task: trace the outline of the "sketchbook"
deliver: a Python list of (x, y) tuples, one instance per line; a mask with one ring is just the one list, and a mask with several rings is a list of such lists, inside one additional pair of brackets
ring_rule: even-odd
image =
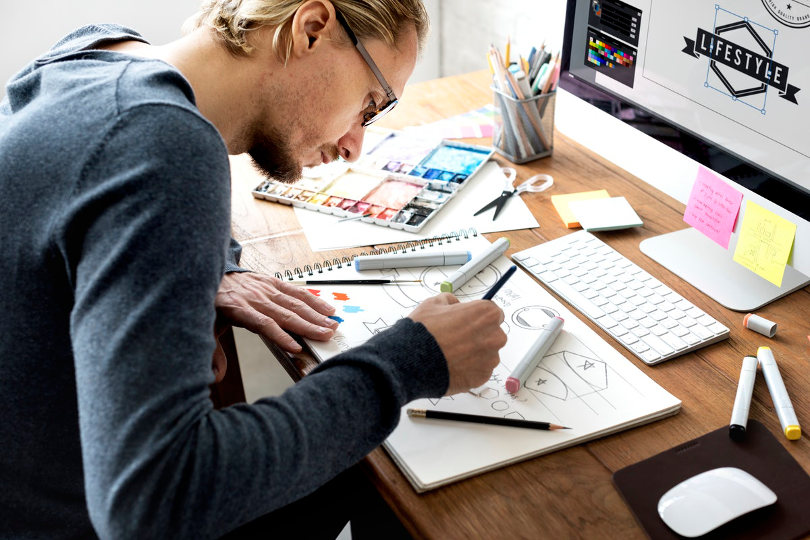
[[(493, 299), (506, 312), (503, 327), (509, 339), (500, 353), (500, 362), (487, 383), (474, 391), (435, 399), (419, 399), (403, 407), (399, 425), (382, 445), (419, 493), (525, 459), (561, 449), (677, 413), (682, 402), (662, 388), (561, 304), (531, 277), (519, 269)], [(383, 278), (422, 281), (414, 284), (307, 286), (315, 294), (334, 305), (340, 325), (330, 342), (307, 342), (320, 362), (361, 343), (405, 317), (424, 299), (439, 293), (439, 285), (458, 266), (393, 269), (357, 272), (348, 258), (286, 271), (285, 279), (328, 277), (332, 279)], [(545, 324), (554, 315), (565, 319), (565, 329), (517, 394), (507, 393), (503, 384)], [(498, 416), (550, 422), (572, 428), (567, 430), (545, 431), (408, 417), (404, 410), (409, 407)], [(488, 241), (472, 229), (391, 248), (387, 251), (414, 250), (467, 249), (474, 255), (488, 246)], [(502, 256), (454, 293), (462, 301), (480, 298), (513, 263)]]

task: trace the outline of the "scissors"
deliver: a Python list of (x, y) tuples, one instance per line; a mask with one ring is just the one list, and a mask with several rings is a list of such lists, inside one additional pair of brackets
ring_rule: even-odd
[(545, 191), (553, 185), (553, 178), (547, 174), (538, 174), (533, 176), (513, 189), (510, 189), (516, 176), (516, 170), (510, 167), (503, 167), (502, 170), (506, 177), (504, 189), (499, 196), (474, 213), (474, 217), (494, 207), (495, 211), (492, 220), (496, 219), (508, 200), (514, 195), (518, 195), (524, 192), (538, 192)]

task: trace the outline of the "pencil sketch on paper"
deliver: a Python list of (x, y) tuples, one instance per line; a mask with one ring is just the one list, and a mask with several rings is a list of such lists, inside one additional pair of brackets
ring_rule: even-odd
[[(382, 288), (387, 296), (398, 305), (405, 309), (415, 308), (418, 304), (430, 297), (440, 293), (441, 282), (446, 281), (455, 268), (445, 267), (428, 267), (423, 269), (417, 274), (406, 269), (391, 269), (380, 271), (385, 278), (406, 280), (413, 279), (421, 279), (421, 286), (415, 286), (398, 284)], [(494, 265), (488, 265), (460, 288), (453, 293), (457, 298), (469, 298), (480, 297), (495, 284), (501, 275), (501, 271)]]

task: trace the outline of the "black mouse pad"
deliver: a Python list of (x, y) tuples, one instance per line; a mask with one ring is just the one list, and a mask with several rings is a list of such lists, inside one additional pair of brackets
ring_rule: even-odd
[(670, 529), (659, 516), (657, 506), (661, 496), (681, 481), (705, 471), (720, 467), (737, 467), (750, 473), (776, 493), (777, 503), (742, 516), (701, 537), (708, 539), (733, 538), (782, 539), (799, 537), (810, 530), (810, 477), (772, 434), (760, 422), (748, 420), (745, 439), (739, 443), (731, 440), (726, 426), (613, 473), (613, 481), (638, 520), (651, 538), (684, 538)]

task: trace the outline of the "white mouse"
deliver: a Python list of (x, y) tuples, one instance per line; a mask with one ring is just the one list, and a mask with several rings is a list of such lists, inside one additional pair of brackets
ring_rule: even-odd
[(728, 522), (746, 513), (776, 503), (777, 495), (759, 480), (747, 472), (736, 467), (722, 467), (703, 472), (687, 479), (673, 487), (660, 498), (658, 505), (658, 512), (663, 521), (677, 534), (691, 538), (703, 535)]

